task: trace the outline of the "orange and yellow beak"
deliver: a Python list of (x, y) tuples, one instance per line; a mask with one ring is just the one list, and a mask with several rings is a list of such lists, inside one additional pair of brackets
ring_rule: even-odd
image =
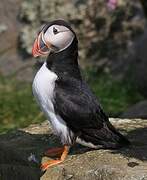
[(49, 43), (45, 42), (44, 38), (44, 34), (45, 33), (41, 32), (40, 33), (36, 39), (33, 46), (32, 50), (32, 54), (35, 58), (36, 57), (43, 55), (43, 56), (49, 54), (51, 50), (52, 46), (49, 42), (47, 42)]

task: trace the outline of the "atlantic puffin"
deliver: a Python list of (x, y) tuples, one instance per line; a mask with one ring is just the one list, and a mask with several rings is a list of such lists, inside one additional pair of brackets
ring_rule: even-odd
[(34, 57), (43, 56), (47, 56), (46, 60), (35, 76), (32, 87), (34, 95), (38, 103), (52, 126), (54, 132), (60, 139), (64, 147), (61, 147), (50, 149), (46, 152), (46, 155), (61, 155), (60, 159), (50, 160), (40, 166), (43, 171), (54, 165), (56, 165), (64, 161), (69, 151), (70, 147), (77, 143), (81, 144), (88, 147), (96, 149), (103, 148), (111, 148), (113, 149), (123, 147), (129, 145), (130, 143), (126, 138), (115, 129), (109, 121), (108, 116), (104, 112), (99, 102), (86, 83), (82, 77), (78, 62), (78, 42), (77, 37), (74, 31), (71, 27), (69, 23), (63, 20), (56, 20), (46, 24), (39, 33), (35, 41), (32, 49), (32, 53)]

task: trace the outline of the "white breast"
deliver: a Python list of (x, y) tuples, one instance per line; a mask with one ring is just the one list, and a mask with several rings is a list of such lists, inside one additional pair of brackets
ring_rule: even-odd
[(54, 94), (55, 82), (57, 79), (57, 75), (53, 72), (49, 70), (46, 66), (46, 63), (43, 64), (43, 65), (37, 73), (34, 79), (33, 84), (33, 93), (38, 102), (44, 112), (44, 109), (46, 114), (47, 112), (48, 111), (54, 113), (54, 109), (52, 101), (53, 99)]
[(62, 144), (63, 143), (68, 142), (70, 141), (69, 130), (66, 124), (60, 116), (55, 114), (53, 103), (54, 98), (54, 94), (55, 82), (57, 79), (58, 78), (56, 74), (48, 69), (46, 66), (46, 63), (43, 64), (43, 65), (37, 73), (34, 79), (32, 87), (33, 91), (33, 93), (36, 99), (42, 110), (45, 114), (53, 127), (54, 133), (61, 137)]

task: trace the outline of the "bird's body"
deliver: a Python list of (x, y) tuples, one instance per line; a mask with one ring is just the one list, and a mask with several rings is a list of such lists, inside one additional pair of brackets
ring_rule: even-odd
[[(106, 115), (103, 111), (100, 104), (95, 96), (90, 89), (87, 84), (83, 79), (79, 68), (78, 61), (78, 42), (75, 34), (68, 24), (66, 22), (59, 20), (60, 21), (55, 21), (48, 25), (48, 27), (45, 27), (44, 33), (49, 36), (52, 31), (54, 32), (55, 38), (57, 33), (55, 31), (56, 23), (58, 28), (61, 26), (60, 35), (60, 48), (54, 45), (54, 48), (59, 49), (59, 51), (54, 53), (50, 53), (46, 61), (37, 73), (34, 80), (33, 85), (33, 93), (36, 98), (38, 103), (43, 111), (46, 115), (52, 126), (56, 135), (60, 138), (63, 145), (72, 146), (76, 142), (87, 146), (93, 148), (117, 148), (129, 145), (129, 141), (114, 128), (109, 121), (108, 117)], [(34, 54), (45, 53), (38, 48), (44, 46), (40, 38), (39, 38), (35, 44), (34, 49)], [(65, 48), (61, 42), (62, 37), (62, 31), (64, 36), (63, 37), (66, 46)], [(66, 36), (64, 34), (65, 32), (68, 33), (68, 31), (71, 33)], [(53, 41), (54, 38), (50, 37), (51, 40), (46, 41)], [(46, 32), (49, 28), (48, 35)], [(63, 26), (67, 27), (64, 30)], [(65, 41), (67, 36), (67, 42)]]
[(60, 137), (62, 143), (65, 144), (71, 145), (76, 142), (95, 148), (100, 148), (98, 147), (107, 148), (113, 148), (121, 146), (119, 143), (120, 138), (122, 138), (122, 134), (116, 133), (110, 124), (108, 118), (104, 113), (98, 101), (94, 95), (91, 91), (86, 83), (82, 78), (77, 62), (74, 68), (71, 62), (75, 61), (72, 59), (77, 59), (77, 49), (73, 47), (69, 47), (68, 49), (61, 53), (49, 56), (46, 62), (42, 66), (35, 76), (33, 84), (33, 92), (41, 108), (47, 117), (51, 124), (56, 135)]

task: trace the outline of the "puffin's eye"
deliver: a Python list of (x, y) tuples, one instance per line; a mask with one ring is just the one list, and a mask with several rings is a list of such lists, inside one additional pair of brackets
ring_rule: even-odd
[(60, 32), (54, 27), (53, 28), (53, 33), (56, 34)]

